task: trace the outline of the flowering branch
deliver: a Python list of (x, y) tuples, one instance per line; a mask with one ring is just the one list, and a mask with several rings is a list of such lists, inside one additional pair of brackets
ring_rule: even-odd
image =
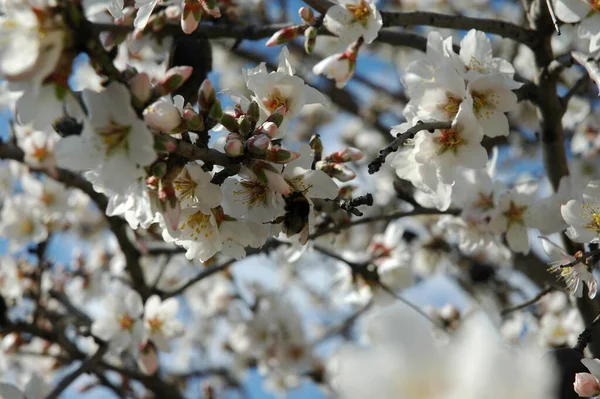
[(371, 162), (368, 167), (369, 174), (374, 174), (380, 169), (388, 155), (394, 152), (408, 140), (413, 138), (419, 131), (426, 130), (432, 132), (437, 129), (450, 129), (452, 124), (449, 122), (420, 122), (403, 133), (399, 133), (393, 141), (383, 149), (380, 152), (376, 159)]

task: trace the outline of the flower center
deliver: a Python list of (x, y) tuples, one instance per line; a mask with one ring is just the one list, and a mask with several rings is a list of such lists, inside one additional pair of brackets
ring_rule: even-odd
[(591, 213), (590, 218), (591, 219), (589, 223), (588, 224), (583, 227), (585, 227), (589, 230), (598, 233), (600, 232), (600, 213)]
[(268, 110), (272, 113), (280, 108), (279, 112), (284, 116), (287, 112), (287, 103), (288, 99), (279, 91), (276, 87), (269, 95), (269, 97), (262, 102)]
[(128, 314), (123, 314), (118, 320), (118, 322), (122, 330), (132, 331), (134, 324), (134, 319), (129, 316)]
[(195, 191), (197, 184), (191, 177), (188, 170), (184, 169), (180, 175), (173, 181), (173, 185), (176, 191), (177, 195), (180, 199), (195, 199)]
[(106, 148), (106, 155), (110, 155), (119, 149), (128, 150), (128, 141), (127, 139), (132, 127), (117, 124), (115, 121), (111, 120), (104, 128), (96, 129), (96, 133), (101, 136), (102, 141)]
[(513, 223), (524, 224), (524, 213), (528, 206), (519, 206), (510, 200), (509, 209), (502, 214), (508, 219), (509, 224)]
[(247, 207), (252, 208), (255, 206), (263, 205), (267, 205), (268, 201), (268, 195), (269, 191), (268, 187), (256, 181), (242, 181), (240, 183), (241, 189), (233, 192), (235, 196), (240, 196), (242, 199), (242, 201)]
[(212, 230), (210, 220), (210, 216), (198, 211), (184, 220), (184, 221), (180, 226), (180, 230), (185, 231), (183, 230), (188, 229), (188, 233), (192, 239), (197, 240), (200, 234), (203, 232), (203, 237), (207, 238), (212, 235)]
[(466, 140), (461, 137), (459, 132), (453, 129), (441, 129), (441, 135), (437, 138), (437, 142), (440, 146), (438, 154), (442, 154), (448, 151), (451, 151), (456, 154), (460, 146), (467, 144)]
[(151, 331), (155, 333), (160, 332), (164, 323), (162, 320), (157, 317), (154, 318), (147, 321), (148, 325), (149, 326)]
[(48, 158), (50, 154), (46, 146), (39, 147), (35, 146), (34, 146), (32, 154), (32, 157), (36, 159), (40, 163), (47, 159), (49, 159)]
[(469, 64), (465, 66), (467, 70), (475, 70), (475, 71), (483, 73), (484, 71), (484, 66), (482, 62), (481, 62), (476, 58), (472, 56), (469, 61)]
[(484, 117), (489, 118), (492, 113), (495, 107), (496, 97), (495, 93), (491, 90), (487, 90), (483, 91), (472, 91), (471, 95), (473, 99), (473, 111), (477, 118), (480, 119)]
[(462, 103), (462, 98), (455, 97), (450, 93), (446, 93), (446, 102), (438, 105), (438, 109), (444, 112), (448, 119), (454, 119), (458, 112), (460, 104)]
[(347, 5), (345, 6), (348, 11), (353, 14), (354, 18), (353, 17), (353, 22), (357, 22), (366, 27), (370, 14), (371, 16), (371, 11), (367, 3), (363, 0), (361, 0), (359, 5)]
[(44, 191), (41, 196), (40, 201), (47, 206), (51, 205), (55, 203), (55, 196), (48, 192)]
[(22, 234), (24, 235), (28, 235), (31, 234), (34, 230), (34, 225), (32, 221), (33, 220), (26, 218), (28, 219), (24, 219), (20, 225), (20, 229)]
[(480, 191), (479, 196), (479, 198), (471, 205), (475, 208), (479, 208), (485, 210), (492, 209), (494, 208), (493, 195), (491, 192), (488, 196), (481, 192)]
[(600, 0), (591, 0), (589, 1), (593, 12), (600, 12)]

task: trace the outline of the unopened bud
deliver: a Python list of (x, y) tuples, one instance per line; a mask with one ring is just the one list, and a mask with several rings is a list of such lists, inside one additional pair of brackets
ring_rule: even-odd
[(155, 163), (152, 167), (151, 172), (153, 176), (160, 179), (161, 178), (165, 176), (167, 171), (167, 164), (164, 162), (157, 162), (159, 163)]
[(343, 164), (339, 163), (335, 163), (327, 161), (321, 161), (316, 162), (315, 167), (317, 170), (321, 170), (328, 175), (333, 178), (335, 178), (343, 182), (349, 181), (355, 178), (356, 174), (350, 168)]
[(263, 133), (267, 135), (272, 138), (276, 136), (278, 131), (278, 127), (275, 123), (271, 122), (267, 122), (263, 123), (260, 129), (262, 134)]
[(153, 375), (157, 372), (158, 368), (158, 358), (156, 349), (153, 343), (150, 341), (141, 346), (138, 356), (137, 363), (140, 369), (144, 374), (149, 375)]
[(361, 150), (352, 147), (348, 147), (343, 150), (328, 155), (325, 159), (332, 162), (338, 163), (342, 163), (361, 160), (364, 156), (364, 154)]
[(318, 34), (317, 28), (310, 26), (305, 32), (305, 39), (304, 48), (306, 53), (308, 54), (312, 54), (316, 44), (317, 32)]
[(271, 141), (269, 137), (263, 134), (261, 134), (250, 137), (247, 142), (248, 150), (254, 154), (261, 155), (265, 154), (271, 143)]
[(314, 134), (311, 138), (309, 142), (309, 144), (311, 148), (314, 152), (322, 153), (323, 149), (323, 144), (319, 134)]
[(161, 97), (165, 95), (173, 92), (182, 86), (191, 75), (194, 69), (190, 66), (177, 66), (169, 69), (165, 74), (163, 78), (154, 89), (155, 95)]
[(167, 6), (164, 12), (167, 19), (173, 21), (180, 18), (182, 14), (182, 9), (181, 11), (180, 5), (169, 5), (171, 6)]
[(244, 115), (241, 115), (237, 120), (238, 129), (239, 133), (245, 136), (249, 134), (252, 129), (252, 123), (248, 117)]
[(178, 109), (168, 100), (164, 99), (160, 99), (147, 107), (143, 113), (145, 123), (151, 128), (155, 130), (170, 133), (176, 129), (181, 122), (181, 116)]
[(189, 34), (193, 33), (196, 29), (201, 19), (202, 15), (202, 9), (198, 6), (199, 4), (197, 0), (185, 0), (184, 5), (183, 12), (181, 16), (181, 27), (184, 33)]
[(216, 99), (216, 93), (212, 84), (211, 80), (205, 79), (199, 89), (199, 99), (198, 101), (200, 110), (209, 110), (215, 101)]
[(202, 131), (204, 128), (204, 122), (202, 118), (195, 110), (192, 106), (187, 104), (183, 111), (183, 119), (185, 120), (186, 126), (188, 130), (197, 131)]
[(221, 13), (218, 4), (216, 0), (199, 0), (207, 14), (213, 17), (214, 18), (219, 18), (221, 17)]
[(223, 113), (220, 118), (219, 123), (225, 127), (228, 131), (233, 132), (238, 132), (238, 124), (236, 118), (231, 115), (227, 113)]
[(255, 122), (259, 121), (260, 115), (260, 108), (257, 102), (256, 101), (252, 101), (249, 105), (246, 114)]
[(158, 152), (170, 152), (168, 153), (175, 151), (177, 148), (177, 144), (174, 140), (167, 136), (161, 135), (159, 135), (154, 138), (154, 149)]
[(135, 101), (141, 106), (145, 104), (150, 98), (152, 94), (152, 87), (148, 73), (143, 72), (133, 76), (128, 82), (130, 87), (131, 93)]
[(266, 122), (273, 122), (277, 127), (281, 127), (280, 126), (283, 121), (284, 116), (280, 113), (278, 112), (274, 112), (267, 118)]
[(275, 163), (287, 163), (299, 158), (300, 154), (299, 153), (283, 149), (278, 146), (273, 146), (267, 153), (265, 159), (270, 162)]
[(219, 121), (222, 117), (223, 113), (220, 101), (216, 100), (215, 100), (212, 105), (207, 116), (211, 119), (215, 121)]
[(580, 397), (595, 397), (600, 395), (600, 386), (595, 376), (589, 373), (575, 373), (575, 380), (573, 384), (574, 390)]
[(315, 22), (315, 18), (314, 13), (312, 9), (308, 7), (301, 7), (298, 12), (301, 19), (305, 22), (310, 25), (313, 25)]
[(232, 157), (236, 157), (240, 156), (244, 154), (244, 142), (240, 139), (238, 135), (230, 135), (232, 136), (236, 136), (236, 138), (228, 138), (225, 145), (225, 151), (228, 156)]
[(306, 27), (302, 25), (293, 26), (284, 28), (278, 31), (267, 41), (266, 46), (269, 47), (284, 44), (296, 38), (305, 31)]

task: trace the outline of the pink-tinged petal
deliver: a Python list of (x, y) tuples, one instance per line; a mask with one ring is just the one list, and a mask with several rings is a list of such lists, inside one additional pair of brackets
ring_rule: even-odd
[(594, 397), (600, 394), (600, 386), (597, 379), (591, 374), (587, 373), (576, 373), (575, 378), (574, 385), (574, 391), (581, 397)]

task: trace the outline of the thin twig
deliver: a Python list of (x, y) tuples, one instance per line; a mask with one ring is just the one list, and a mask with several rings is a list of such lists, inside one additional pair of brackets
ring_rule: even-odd
[(552, 0), (546, 0), (546, 2), (550, 16), (552, 20), (552, 22), (557, 33), (557, 35), (561, 35), (561, 31), (559, 25), (559, 23), (556, 16), (552, 2)]
[(50, 393), (45, 399), (57, 399), (62, 392), (81, 375), (89, 371), (91, 371), (95, 364), (100, 361), (108, 349), (108, 345), (102, 344), (98, 349), (95, 354), (86, 360), (74, 371), (63, 378)]
[(355, 311), (340, 323), (335, 325), (327, 330), (318, 338), (312, 343), (313, 347), (322, 343), (330, 338), (334, 337), (338, 335), (347, 336), (350, 330), (358, 318), (361, 316), (373, 306), (373, 300), (371, 299), (368, 303), (363, 306)]
[(208, 268), (199, 273), (199, 274), (187, 282), (179, 288), (163, 295), (162, 294), (162, 299), (164, 300), (181, 294), (187, 289), (198, 282), (212, 275), (225, 269), (235, 262), (235, 259), (230, 259), (230, 260), (214, 266)]
[(574, 349), (582, 353), (590, 342), (592, 338), (592, 333), (595, 328), (600, 322), (600, 313), (592, 322), (591, 324), (587, 326), (584, 330), (578, 337), (577, 343), (574, 347)]
[(587, 264), (587, 260), (595, 256), (596, 256), (600, 255), (600, 248), (593, 250), (585, 253), (579, 257), (576, 258), (572, 261), (566, 264), (561, 265), (558, 267), (563, 268), (569, 268), (574, 266), (582, 262)]
[(410, 128), (405, 132), (399, 133), (395, 139), (383, 149), (380, 152), (376, 159), (371, 162), (368, 167), (369, 174), (373, 174), (377, 172), (385, 162), (388, 155), (393, 152), (396, 152), (401, 145), (408, 140), (413, 138), (417, 133), (423, 130), (427, 130), (433, 133), (436, 129), (450, 129), (453, 123), (449, 122), (425, 122), (419, 121), (416, 125)]
[(501, 312), (501, 316), (506, 316), (511, 313), (519, 310), (524, 309), (534, 304), (547, 294), (553, 291), (554, 287), (549, 286), (544, 289), (540, 291), (537, 295), (530, 299), (522, 303), (502, 310)]

